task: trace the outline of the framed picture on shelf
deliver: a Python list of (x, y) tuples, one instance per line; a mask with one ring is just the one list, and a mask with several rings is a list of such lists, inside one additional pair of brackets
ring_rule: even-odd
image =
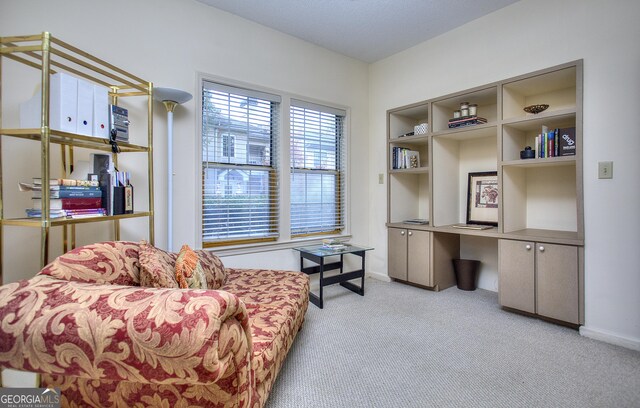
[(469, 173), (468, 178), (467, 224), (474, 224), (498, 226), (498, 208), (499, 196), (497, 172), (477, 172)]

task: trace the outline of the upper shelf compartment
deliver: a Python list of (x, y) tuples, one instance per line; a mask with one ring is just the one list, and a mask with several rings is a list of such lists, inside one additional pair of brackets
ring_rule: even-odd
[[(14, 94), (15, 99), (20, 105), (20, 121), (16, 114), (2, 123), (0, 134), (20, 138), (105, 151), (112, 151), (109, 141), (109, 103), (130, 110), (140, 102), (125, 97), (142, 97), (150, 113), (145, 117), (136, 117), (136, 111), (131, 112), (136, 126), (130, 130), (129, 140), (118, 141), (120, 152), (147, 152), (151, 143), (152, 131), (152, 84), (88, 53), (61, 41), (47, 32), (35, 35), (0, 37), (0, 55), (10, 63), (27, 66), (39, 71), (37, 77), (27, 70), (19, 71), (32, 79), (38, 78), (38, 89), (35, 94), (24, 92), (24, 88)], [(143, 140), (145, 125), (147, 137)], [(81, 107), (84, 120), (80, 120)], [(45, 107), (41, 101), (46, 101)], [(100, 113), (98, 120), (96, 112)]]
[[(503, 120), (513, 120), (534, 118), (538, 116), (552, 116), (557, 113), (575, 112), (577, 108), (576, 101), (581, 99), (581, 89), (577, 82), (577, 70), (582, 68), (581, 62), (575, 62), (562, 66), (542, 71), (533, 76), (529, 75), (523, 79), (516, 78), (512, 81), (503, 84), (502, 88), (503, 110)], [(548, 108), (539, 114), (527, 113), (524, 108), (532, 105), (548, 105)]]
[(152, 85), (146, 81), (64, 42), (52, 36), (47, 31), (41, 34), (24, 36), (0, 37), (0, 54), (10, 59), (43, 71), (49, 74), (54, 74), (58, 72), (66, 72), (110, 88), (117, 96), (150, 95)]
[[(471, 112), (460, 112), (461, 117), (470, 116), (476, 116), (488, 124), (495, 124), (498, 118), (497, 107), (497, 86), (489, 86), (447, 96), (433, 102), (432, 106), (433, 132), (449, 131), (449, 120), (454, 119), (454, 111), (460, 111), (462, 102), (466, 102), (470, 105), (476, 105), (476, 115)], [(466, 125), (468, 126), (454, 128), (454, 129), (465, 130), (477, 125)]]
[(400, 139), (407, 142), (414, 141), (419, 143), (424, 143), (430, 130), (428, 106), (430, 106), (425, 102), (418, 103), (387, 111), (388, 119), (388, 140), (395, 140)]

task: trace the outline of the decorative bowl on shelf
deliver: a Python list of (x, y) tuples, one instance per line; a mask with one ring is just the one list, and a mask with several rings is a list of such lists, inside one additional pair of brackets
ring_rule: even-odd
[(524, 107), (523, 110), (528, 113), (537, 114), (542, 112), (546, 110), (549, 106), (548, 104), (535, 104), (537, 105), (532, 105)]

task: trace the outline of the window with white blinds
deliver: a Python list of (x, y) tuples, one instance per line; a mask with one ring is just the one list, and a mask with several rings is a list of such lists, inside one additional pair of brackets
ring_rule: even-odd
[(202, 98), (202, 229), (203, 246), (207, 246), (277, 239), (278, 233), (279, 199), (277, 158), (279, 134), (278, 127), (281, 98), (276, 95), (203, 81)]
[(291, 163), (290, 188), (291, 210), (291, 237), (309, 235), (337, 233), (344, 229), (345, 163), (344, 123), (346, 112), (341, 110), (297, 100), (292, 100), (290, 110), (290, 157)]

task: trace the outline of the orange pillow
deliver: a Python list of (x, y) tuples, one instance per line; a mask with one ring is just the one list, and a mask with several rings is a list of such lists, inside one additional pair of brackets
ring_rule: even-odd
[(196, 289), (207, 289), (207, 283), (206, 278), (198, 257), (197, 253), (192, 250), (187, 244), (182, 246), (175, 264), (175, 278), (180, 288), (187, 289), (187, 288)]

